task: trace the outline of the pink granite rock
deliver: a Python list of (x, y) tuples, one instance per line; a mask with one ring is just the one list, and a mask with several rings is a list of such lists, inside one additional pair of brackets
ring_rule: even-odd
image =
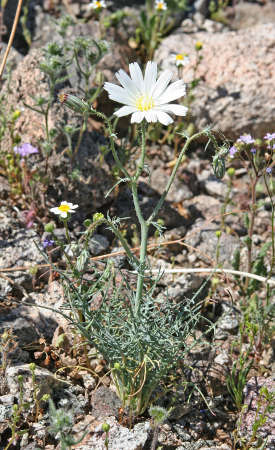
[[(167, 68), (172, 69), (177, 77), (177, 72), (173, 57), (174, 53), (189, 53), (190, 63), (183, 71), (183, 79), (189, 84), (194, 78), (201, 78), (200, 82), (194, 91), (195, 99), (190, 108), (190, 112), (196, 125), (200, 129), (210, 124), (218, 128), (229, 138), (234, 138), (247, 131), (257, 137), (261, 137), (264, 133), (273, 129), (275, 118), (275, 26), (270, 23), (236, 31), (216, 33), (201, 32), (187, 35), (182, 29), (164, 39), (156, 54), (156, 60), (161, 63), (163, 69)], [(195, 43), (199, 40), (204, 44), (200, 54), (203, 58), (195, 72), (195, 68), (198, 54), (195, 50)]]

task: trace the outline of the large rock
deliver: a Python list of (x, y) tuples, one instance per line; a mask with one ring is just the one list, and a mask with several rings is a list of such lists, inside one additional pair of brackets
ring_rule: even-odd
[[(203, 32), (187, 35), (180, 29), (175, 33), (164, 39), (156, 53), (156, 60), (161, 64), (163, 69), (172, 69), (176, 76), (176, 68), (174, 63), (173, 54), (184, 52), (188, 53), (190, 57), (190, 64), (183, 71), (183, 77), (186, 82), (190, 82), (195, 78), (200, 78), (200, 82), (194, 91), (195, 99), (190, 108), (190, 113), (197, 127), (201, 129), (207, 125), (213, 124), (218, 128), (229, 138), (234, 138), (247, 131), (258, 137), (262, 137), (265, 132), (272, 131), (275, 119), (275, 94), (274, 90), (275, 74), (275, 26), (270, 23), (232, 32), (214, 33)], [(198, 40), (204, 43), (200, 54), (204, 57), (199, 64), (195, 75), (194, 70), (198, 56), (194, 48), (195, 44)]]

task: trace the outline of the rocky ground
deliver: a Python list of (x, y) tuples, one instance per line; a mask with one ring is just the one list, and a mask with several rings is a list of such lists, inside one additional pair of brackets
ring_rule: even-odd
[[(66, 300), (60, 278), (45, 264), (42, 243), (47, 236), (43, 226), (54, 219), (49, 210), (63, 198), (80, 206), (69, 224), (72, 241), (78, 239), (84, 229), (83, 220), (92, 217), (95, 212), (109, 212), (111, 216), (130, 217), (125, 234), (131, 245), (136, 246), (136, 222), (130, 191), (125, 187), (115, 190), (106, 199), (105, 195), (114, 183), (113, 159), (102, 155), (102, 148), (108, 144), (102, 124), (98, 121), (90, 119), (73, 166), (66, 152), (66, 143), (60, 134), (57, 146), (47, 162), (51, 179), (48, 185), (39, 184), (38, 202), (30, 204), (28, 195), (14, 194), (0, 163), (0, 334), (12, 329), (13, 339), (8, 352), (8, 364), (0, 385), (0, 448), (6, 448), (11, 432), (8, 423), (13, 404), (18, 402), (18, 375), (24, 375), (24, 395), (27, 402), (33, 394), (32, 376), (28, 363), (37, 362), (36, 377), (39, 387), (38, 397), (49, 393), (56, 405), (70, 411), (74, 418), (74, 437), (80, 437), (84, 430), (89, 431), (84, 439), (74, 447), (82, 450), (106, 448), (102, 422), (110, 423), (109, 450), (130, 450), (149, 449), (152, 441), (152, 424), (147, 413), (130, 428), (113, 388), (106, 361), (91, 348), (91, 369), (87, 370), (83, 353), (75, 349), (77, 337), (64, 318), (51, 310), (35, 307), (39, 305), (59, 309)], [(207, 0), (196, 0), (182, 17), (177, 17), (178, 25), (159, 45), (154, 57), (162, 68), (173, 68), (173, 53), (189, 53), (190, 63), (181, 73), (188, 84), (195, 78), (201, 79), (194, 89), (188, 122), (197, 130), (213, 123), (218, 136), (231, 143), (242, 134), (249, 133), (255, 138), (261, 138), (268, 132), (274, 132), (275, 114), (275, 2), (233, 2), (225, 9), (223, 22), (211, 21)], [(200, 294), (200, 300), (205, 300), (204, 313), (216, 326), (212, 337), (189, 353), (169, 387), (162, 406), (173, 404), (173, 412), (159, 430), (158, 449), (212, 449), (229, 450), (234, 448), (234, 435), (240, 415), (232, 403), (226, 384), (226, 378), (232, 367), (231, 345), (239, 337), (242, 320), (239, 291), (233, 279), (223, 275), (215, 289), (209, 280)], [(217, 233), (221, 227), (221, 211), (227, 195), (228, 173), (221, 181), (214, 177), (211, 165), (213, 149), (205, 150), (205, 141), (193, 146), (180, 168), (175, 182), (160, 213), (166, 228), (161, 239), (152, 233), (149, 244), (156, 244), (149, 256), (152, 267), (179, 268), (214, 268), (216, 263)], [(10, 59), (12, 66), (11, 79), (1, 83), (1, 93), (5, 100), (5, 108), (20, 110), (21, 114), (13, 129), (25, 141), (38, 146), (45, 133), (40, 114), (26, 107), (37, 94), (48, 95), (47, 77), (39, 69), (43, 46), (52, 41), (61, 42), (54, 21), (64, 12), (70, 13), (77, 24), (70, 29), (69, 39), (83, 35), (98, 39), (101, 31), (98, 22), (87, 20), (87, 2), (48, 0), (30, 1), (28, 20), (33, 42), (29, 49), (19, 26)], [(135, 30), (135, 18), (144, 2), (114, 1), (107, 8), (113, 12), (124, 6), (128, 14), (116, 29), (111, 27), (104, 37), (112, 45), (97, 67), (108, 81), (114, 82), (114, 73), (139, 58), (138, 51), (128, 44)], [(231, 193), (231, 207), (237, 212), (225, 218), (226, 233), (221, 235), (219, 262), (225, 268), (231, 268), (234, 250), (240, 248), (245, 258), (242, 242), (245, 231), (239, 212), (247, 209), (249, 200), (249, 178), (245, 169), (236, 163), (236, 175)], [(150, 145), (149, 160), (152, 175), (150, 180), (144, 175), (138, 188), (144, 214), (149, 215), (160, 196), (173, 166), (176, 143), (159, 139)], [(248, 405), (241, 418), (240, 435), (251, 435), (260, 387), (265, 386), (274, 391), (274, 342), (270, 341), (262, 350), (257, 365), (249, 372), (244, 392), (244, 404)], [(29, 431), (9, 448), (16, 449), (60, 448), (57, 439), (48, 432), (48, 412), (45, 404), (39, 417), (21, 425)], [(166, 274), (158, 282), (158, 296), (166, 292), (175, 303), (191, 297), (206, 279), (204, 274), (172, 275)], [(255, 219), (254, 256), (270, 237), (271, 229), (270, 199), (262, 192), (258, 192), (262, 202)], [(110, 231), (101, 226), (88, 244), (90, 258), (121, 250)], [(56, 98), (49, 117), (49, 126), (58, 128), (62, 122), (79, 123), (73, 112), (63, 108)], [(258, 437), (267, 438), (266, 449), (275, 448), (275, 415), (271, 412), (267, 421), (258, 432)], [(60, 89), (80, 92), (76, 73), (72, 70)], [(9, 32), (17, 2), (12, 0), (7, 3), (3, 20)], [(46, 164), (40, 152), (30, 156), (29, 165), (38, 172)], [(97, 108), (112, 112), (113, 105), (104, 94), (97, 100)], [(122, 254), (114, 259), (123, 272), (127, 272), (126, 257)], [(194, 47), (197, 40), (203, 43), (199, 65)], [(60, 222), (56, 221), (56, 234), (62, 239), (66, 236)], [(10, 135), (4, 134), (1, 143), (1, 149), (10, 146)], [(118, 133), (127, 134), (127, 121), (122, 121)], [(52, 253), (52, 261), (59, 261), (61, 256), (58, 250)], [(77, 168), (77, 177), (70, 176)]]

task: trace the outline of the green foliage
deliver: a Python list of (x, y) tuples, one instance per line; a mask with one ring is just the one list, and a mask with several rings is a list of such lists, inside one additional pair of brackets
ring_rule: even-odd
[[(194, 300), (187, 300), (178, 305), (165, 301), (158, 303), (153, 300), (154, 286), (148, 290), (142, 300), (138, 317), (134, 313), (134, 294), (127, 284), (116, 286), (112, 267), (108, 264), (102, 274), (98, 277), (97, 281), (90, 284), (83, 284), (73, 289), (71, 284), (65, 282), (65, 292), (70, 301), (70, 308), (74, 311), (81, 310), (84, 320), (76, 325), (84, 338), (102, 354), (112, 369), (112, 378), (116, 385), (117, 391), (125, 406), (129, 407), (137, 415), (142, 414), (152, 400), (153, 392), (169, 371), (176, 367), (178, 360), (183, 358), (188, 349), (185, 344), (187, 339), (192, 333), (201, 316), (199, 311), (201, 306), (196, 306)], [(102, 298), (98, 307), (98, 297)]]
[(232, 367), (231, 372), (227, 377), (226, 382), (229, 393), (239, 412), (242, 408), (243, 400), (243, 391), (247, 381), (247, 376), (253, 364), (253, 359), (250, 359), (248, 353), (240, 354), (239, 359), (234, 362)]
[(49, 400), (49, 416), (50, 424), (49, 431), (54, 437), (60, 441), (60, 446), (61, 450), (67, 450), (81, 442), (87, 434), (86, 431), (83, 434), (78, 440), (74, 440), (72, 434), (73, 420), (73, 416), (72, 412), (69, 412), (61, 408), (59, 409), (56, 408), (51, 398)]

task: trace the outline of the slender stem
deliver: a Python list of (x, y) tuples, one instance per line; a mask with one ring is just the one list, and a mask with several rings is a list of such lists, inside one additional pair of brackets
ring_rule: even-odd
[[(251, 194), (251, 210), (248, 233), (249, 241), (247, 245), (248, 252), (247, 259), (247, 272), (251, 273), (252, 261), (252, 239), (253, 237), (256, 208), (256, 186), (259, 178), (256, 173), (255, 175), (256, 175), (253, 181), (252, 179)], [(247, 289), (249, 280), (247, 277), (245, 284), (245, 288)]]
[(66, 219), (64, 220), (63, 221), (65, 229), (66, 237), (68, 244), (71, 244), (71, 239), (69, 233), (68, 224)]
[(275, 225), (274, 220), (275, 210), (275, 206), (273, 201), (272, 194), (270, 191), (266, 178), (266, 176), (264, 173), (264, 181), (271, 203), (272, 212), (271, 217), (271, 229), (272, 249), (272, 256), (271, 265), (268, 278), (269, 278), (272, 276), (273, 268), (275, 264)]
[(0, 80), (2, 77), (3, 73), (6, 63), (8, 57), (13, 41), (18, 23), (22, 5), (23, 4), (23, 0), (18, 0), (17, 8), (13, 24), (11, 32), (8, 43), (3, 59), (0, 69)]
[(127, 170), (123, 165), (120, 160), (116, 151), (115, 146), (114, 135), (111, 123), (109, 119), (105, 116), (105, 114), (99, 112), (91, 108), (91, 113), (92, 113), (104, 120), (107, 126), (110, 140), (112, 154), (118, 167), (125, 176), (131, 181), (131, 177)]
[(79, 132), (79, 133), (76, 146), (73, 152), (72, 158), (72, 162), (73, 161), (78, 153), (83, 137), (84, 133), (86, 129), (87, 123), (87, 118), (88, 117), (84, 116), (81, 128)]
[(195, 134), (189, 138), (187, 140), (182, 150), (181, 151), (173, 170), (167, 183), (164, 191), (155, 208), (150, 217), (146, 221), (148, 226), (152, 223), (155, 218), (162, 207), (166, 197), (175, 178), (176, 173), (185, 153), (187, 150), (191, 142), (206, 133), (203, 130), (202, 132)]
[(141, 154), (135, 176), (131, 179), (131, 186), (134, 205), (138, 220), (140, 224), (141, 230), (141, 241), (138, 273), (137, 286), (135, 300), (135, 314), (138, 315), (143, 290), (144, 280), (144, 273), (146, 266), (147, 247), (148, 237), (148, 231), (149, 227), (146, 222), (143, 216), (139, 202), (138, 197), (138, 192), (137, 187), (138, 179), (142, 172), (144, 168), (146, 149), (146, 126), (143, 120), (141, 127)]

